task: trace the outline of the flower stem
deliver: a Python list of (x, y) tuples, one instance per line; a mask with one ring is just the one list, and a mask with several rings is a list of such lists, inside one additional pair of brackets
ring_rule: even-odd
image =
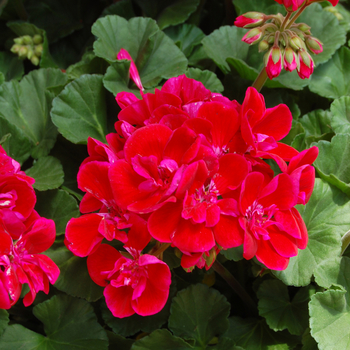
[(261, 71), (252, 85), (259, 93), (265, 83), (268, 77), (267, 74), (265, 67), (266, 66), (264, 66)]
[(212, 268), (223, 278), (234, 291), (242, 300), (250, 310), (254, 312), (256, 315), (256, 304), (250, 296), (241, 285), (229, 271), (217, 260), (213, 263)]
[[(158, 247), (156, 247), (156, 246), (152, 248), (148, 254), (149, 254), (153, 255), (157, 257), (158, 256), (162, 253), (169, 247), (171, 246), (171, 243), (164, 243), (166, 244), (162, 244)], [(155, 251), (154, 249), (155, 247)]]
[(302, 13), (308, 5), (306, 1), (305, 5), (302, 6), (299, 10), (292, 18), (289, 22), (285, 29), (289, 29), (291, 26)]
[(288, 12), (282, 24), (280, 31), (283, 32), (286, 27), (287, 24), (289, 19), (291, 16), (293, 12)]

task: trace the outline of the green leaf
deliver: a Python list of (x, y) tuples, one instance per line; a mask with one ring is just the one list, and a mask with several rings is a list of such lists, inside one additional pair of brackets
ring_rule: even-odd
[(132, 345), (131, 350), (178, 350), (193, 349), (193, 347), (180, 338), (172, 335), (168, 330), (164, 329), (159, 329), (150, 334), (150, 335), (138, 340)]
[(238, 346), (235, 345), (233, 340), (226, 337), (220, 337), (219, 341), (217, 345), (213, 347), (213, 346), (208, 347), (205, 349), (212, 350), (244, 350), (242, 347)]
[(33, 147), (31, 154), (34, 158), (38, 158), (42, 156), (46, 156), (55, 143), (57, 135), (57, 130), (51, 121), (49, 113), (53, 97), (53, 94), (45, 92), (47, 88), (65, 84), (68, 78), (58, 69), (53, 69), (49, 68), (36, 70), (31, 72), (23, 78), (21, 82), (13, 81), (5, 83), (0, 86), (0, 116), (7, 120), (16, 127), (21, 130), (26, 137), (31, 141)]
[(280, 5), (276, 4), (277, 3), (273, 0), (255, 1), (257, 0), (235, 0), (233, 3), (235, 7), (238, 14), (238, 15), (242, 15), (242, 14), (250, 11), (254, 11), (261, 12), (266, 14), (270, 14), (285, 13), (284, 7)]
[[(325, 350), (337, 349), (338, 350), (344, 350), (349, 349), (350, 343), (350, 330), (349, 326), (350, 322), (350, 318), (349, 293), (344, 290), (329, 290), (322, 293), (318, 293), (313, 296), (309, 304), (310, 314), (310, 321), (311, 335), (317, 342), (320, 349)], [(347, 285), (347, 289), (349, 290), (350, 285)]]
[(226, 259), (235, 261), (239, 261), (243, 259), (243, 245), (241, 245), (241, 246), (233, 248), (230, 248), (225, 250), (221, 250), (221, 253), (224, 255)]
[(214, 289), (209, 289), (206, 285), (200, 284), (196, 284), (178, 292), (172, 303), (171, 309), (171, 313), (168, 324), (169, 329), (176, 335), (185, 339), (194, 339), (199, 345), (204, 346), (214, 337), (225, 332), (228, 327), (228, 322), (227, 318), (230, 311), (230, 305), (224, 296)]
[(0, 72), (3, 73), (4, 77), (6, 81), (9, 81), (13, 79), (15, 80), (19, 80), (23, 77), (24, 71), (23, 62), (17, 57), (9, 53), (5, 52), (0, 52)]
[(35, 182), (33, 185), (34, 188), (40, 191), (44, 191), (58, 188), (63, 182), (64, 174), (62, 166), (59, 160), (54, 157), (50, 156), (45, 156), (47, 157), (42, 157), (37, 160), (32, 167), (26, 170), (26, 174), (34, 178)]
[(93, 52), (87, 52), (83, 55), (82, 60), (68, 67), (66, 71), (67, 74), (70, 79), (75, 79), (79, 77), (84, 74), (105, 74), (108, 65), (106, 61), (100, 58), (95, 56)]
[(311, 28), (312, 36), (320, 40), (323, 44), (323, 52), (317, 55), (313, 55), (313, 59), (316, 65), (326, 62), (330, 59), (337, 49), (345, 43), (346, 39), (346, 28), (339, 25), (339, 22), (335, 16), (327, 11), (323, 10), (320, 4), (312, 4), (306, 8), (296, 22), (308, 24)]
[(244, 35), (246, 31), (245, 29), (232, 26), (222, 26), (203, 39), (202, 41), (204, 49), (209, 57), (215, 62), (225, 75), (230, 72), (230, 68), (226, 60), (228, 58), (236, 58), (244, 61), (247, 57), (250, 46), (240, 40)]
[(302, 350), (319, 350), (319, 349), (316, 342), (312, 337), (310, 333), (310, 328), (307, 328), (307, 329), (303, 335), (302, 338), (302, 343), (303, 345)]
[(9, 316), (7, 311), (2, 309), (0, 309), (0, 335), (2, 334), (4, 330), (7, 326), (9, 322)]
[(273, 273), (287, 285), (304, 286), (309, 284), (313, 273), (318, 264), (325, 260), (340, 254), (341, 245), (340, 238), (342, 234), (347, 231), (350, 225), (350, 218), (348, 214), (350, 210), (350, 204), (349, 199), (344, 193), (320, 179), (316, 179), (313, 193), (309, 201), (305, 207), (300, 206), (299, 210), (307, 227), (309, 236), (309, 241), (306, 249), (299, 251), (297, 256), (290, 259), (289, 265), (285, 271), (273, 271)]
[(135, 341), (134, 339), (128, 339), (114, 333), (110, 331), (106, 330), (109, 342), (109, 350), (117, 350), (115, 349), (122, 350), (130, 350), (132, 345)]
[(205, 87), (213, 92), (221, 92), (225, 89), (224, 88), (221, 82), (217, 77), (216, 74), (210, 71), (206, 70), (203, 71), (197, 68), (189, 68), (185, 73), (188, 78), (191, 78), (196, 80), (202, 82)]
[(333, 257), (329, 259), (325, 260), (318, 265), (316, 269), (314, 274), (316, 283), (320, 286), (325, 288), (329, 288), (333, 285), (350, 286), (347, 274), (347, 270), (346, 270), (349, 266), (350, 259), (347, 257), (342, 258), (338, 256), (339, 257)]
[(337, 134), (332, 138), (331, 142), (323, 141), (319, 141), (316, 145), (319, 149), (319, 154), (314, 164), (320, 177), (338, 188), (349, 196), (350, 196), (350, 134)]
[(61, 235), (65, 233), (65, 229), (68, 221), (73, 217), (78, 217), (80, 214), (78, 205), (76, 199), (63, 190), (52, 190), (54, 191), (37, 192), (37, 200), (35, 208), (41, 216), (50, 219), (54, 220), (56, 227), (56, 235)]
[(201, 0), (177, 0), (162, 11), (157, 18), (157, 22), (160, 29), (163, 29), (167, 27), (177, 25), (182, 23), (186, 21), (190, 16), (194, 12), (195, 12)]
[(194, 25), (190, 24), (181, 24), (181, 25), (169, 27), (164, 30), (165, 34), (171, 38), (182, 51), (186, 57), (190, 56), (195, 46), (200, 45), (201, 41), (205, 36), (202, 30)]
[(85, 258), (74, 256), (63, 244), (55, 243), (50, 249), (45, 252), (45, 255), (49, 256), (57, 265), (61, 271), (58, 279), (55, 284), (55, 287), (59, 290), (73, 296), (83, 298), (89, 301), (95, 301), (101, 298), (103, 294), (103, 288), (93, 282), (88, 272)]
[(67, 139), (74, 143), (86, 143), (89, 136), (104, 142), (106, 133), (106, 115), (105, 92), (102, 82), (102, 76), (96, 75), (88, 75), (86, 74), (75, 80), (66, 86), (62, 92), (53, 100), (51, 114), (53, 123), (57, 126), (60, 133)]
[(287, 286), (278, 280), (266, 280), (260, 284), (257, 294), (259, 300), (258, 307), (260, 316), (263, 316), (270, 328), (276, 331), (287, 329), (291, 334), (302, 335), (305, 330), (308, 326), (309, 315), (308, 314), (308, 304), (311, 295), (315, 292), (314, 287), (311, 286), (299, 289), (291, 301), (289, 295)]
[(117, 55), (121, 48), (126, 49), (134, 60), (139, 72), (144, 88), (150, 88), (156, 86), (163, 79), (167, 79), (184, 73), (187, 67), (187, 59), (181, 51), (170, 38), (160, 31), (155, 21), (149, 18), (134, 17), (128, 21), (121, 17), (115, 16), (106, 16), (96, 21), (92, 28), (92, 33), (98, 37), (94, 44), (94, 51), (96, 55), (105, 59), (111, 63), (117, 62)]
[(125, 318), (117, 318), (113, 316), (111, 312), (107, 307), (105, 303), (102, 304), (102, 316), (106, 324), (116, 333), (122, 336), (131, 336), (135, 334), (140, 331), (144, 332), (149, 333), (164, 325), (168, 320), (170, 313), (170, 308), (172, 299), (176, 292), (176, 288), (172, 282), (170, 289), (169, 297), (167, 302), (163, 309), (156, 314), (149, 316), (142, 316), (135, 314), (129, 317)]
[(103, 328), (98, 323), (92, 307), (90, 304), (83, 300), (70, 297), (66, 295), (59, 295), (53, 297), (49, 300), (37, 305), (33, 309), (33, 313), (44, 325), (46, 336), (31, 331), (18, 324), (7, 327), (0, 340), (0, 349), (4, 350), (21, 349), (28, 350), (32, 349), (43, 350), (51, 349), (58, 350), (78, 350), (82, 349), (97, 350), (108, 350), (108, 338)]
[(121, 1), (114, 3), (110, 6), (106, 7), (102, 13), (102, 17), (108, 15), (117, 15), (124, 18), (128, 20), (129, 19), (136, 16), (135, 15), (132, 5), (132, 1), (130, 0), (121, 0)]
[(4, 138), (3, 142), (1, 144), (3, 148), (4, 148), (8, 155), (17, 161), (22, 164), (26, 160), (30, 157), (31, 150), (33, 146), (31, 142), (24, 134), (21, 130), (2, 117), (0, 117), (0, 135), (1, 139)]
[(264, 320), (248, 319), (243, 319), (239, 317), (229, 317), (229, 330), (223, 335), (235, 341), (236, 345), (240, 346), (246, 350), (286, 350), (293, 349), (293, 347), (298, 341), (295, 337), (291, 336), (287, 331), (275, 332), (267, 326)]
[(344, 96), (334, 101), (331, 105), (331, 112), (333, 116), (331, 120), (331, 125), (335, 133), (350, 133), (350, 97), (348, 96)]
[(350, 86), (348, 83), (350, 79), (350, 67), (348, 63), (350, 59), (350, 49), (344, 46), (334, 54), (330, 60), (316, 68), (313, 74), (309, 87), (311, 91), (320, 95), (321, 96), (334, 99), (350, 94)]

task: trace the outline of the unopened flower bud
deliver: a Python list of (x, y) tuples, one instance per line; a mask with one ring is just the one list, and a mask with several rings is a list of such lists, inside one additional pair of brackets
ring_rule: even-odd
[(216, 260), (217, 252), (216, 254), (216, 249), (215, 247), (211, 249), (208, 254), (203, 254), (204, 260), (206, 261), (206, 265), (210, 267), (214, 262)]
[(282, 69), (282, 54), (280, 49), (278, 46), (274, 46), (268, 53), (266, 53), (264, 58), (265, 60), (266, 71), (268, 76), (271, 80), (279, 75)]
[(43, 41), (43, 39), (41, 35), (37, 34), (35, 36), (34, 34), (33, 40), (34, 44), (35, 44), (37, 45), (42, 43)]
[(33, 40), (31, 36), (27, 35), (26, 35), (22, 37), (23, 39), (23, 43), (26, 45), (31, 45), (33, 44)]
[(303, 41), (297, 36), (296, 35), (294, 36), (290, 39), (290, 46), (295, 50), (303, 49), (304, 47)]
[(263, 52), (269, 49), (270, 46), (268, 42), (269, 41), (263, 40), (261, 41), (260, 42), (258, 46), (259, 52)]
[(253, 28), (259, 26), (265, 22), (266, 15), (262, 13), (256, 12), (248, 12), (238, 17), (234, 23), (235, 26), (245, 28)]
[(291, 72), (292, 71), (297, 68), (299, 62), (298, 57), (294, 51), (291, 47), (287, 47), (285, 50), (284, 55), (284, 62), (283, 60), (284, 65), (284, 69)]
[(300, 63), (299, 67), (297, 70), (298, 74), (301, 79), (309, 78), (312, 73), (313, 73), (314, 67), (314, 63), (312, 58), (307, 51), (303, 50), (299, 50), (298, 52), (298, 56)]
[(23, 46), (19, 49), (18, 54), (21, 59), (25, 59), (27, 57), (28, 49), (26, 46)]
[(19, 38), (15, 38), (14, 41), (16, 44), (23, 45), (23, 38), (21, 37), (17, 37)]
[(32, 64), (36, 66), (39, 65), (39, 61), (40, 61), (38, 57), (34, 55), (33, 55), (30, 60), (31, 60)]
[(15, 44), (11, 47), (10, 51), (16, 54), (17, 54), (22, 46), (19, 44)]
[(261, 29), (262, 28), (253, 28), (246, 33), (242, 39), (242, 41), (243, 41), (251, 45), (257, 43), (261, 38), (263, 33)]
[(41, 45), (36, 45), (34, 48), (34, 52), (36, 56), (40, 57), (42, 54), (43, 50), (43, 46)]
[(323, 50), (322, 44), (317, 38), (311, 37), (310, 36), (306, 38), (306, 44), (309, 50), (315, 54), (318, 54), (322, 52)]
[(304, 23), (299, 23), (297, 26), (298, 29), (307, 34), (310, 34), (310, 29), (311, 27)]
[(27, 54), (27, 58), (30, 59), (33, 57), (34, 53), (34, 51), (30, 48), (29, 47)]

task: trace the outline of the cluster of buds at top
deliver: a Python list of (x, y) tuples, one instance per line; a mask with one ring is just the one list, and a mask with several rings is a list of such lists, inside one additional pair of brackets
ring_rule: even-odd
[(11, 52), (18, 55), (20, 59), (29, 59), (33, 65), (39, 65), (40, 60), (43, 50), (43, 39), (41, 35), (37, 34), (32, 37), (28, 35), (25, 35), (14, 39), (15, 44), (11, 48)]
[(251, 45), (254, 44), (259, 44), (259, 52), (266, 52), (264, 59), (267, 74), (270, 79), (277, 77), (283, 68), (288, 71), (297, 70), (298, 74), (302, 79), (309, 78), (313, 71), (314, 67), (314, 62), (308, 51), (319, 55), (323, 50), (322, 43), (316, 38), (312, 37), (309, 26), (303, 23), (294, 23), (293, 19), (290, 21), (280, 14), (274, 15), (266, 15), (262, 13), (254, 12), (248, 12), (238, 17), (235, 22), (236, 27), (251, 28), (244, 36), (241, 40)]

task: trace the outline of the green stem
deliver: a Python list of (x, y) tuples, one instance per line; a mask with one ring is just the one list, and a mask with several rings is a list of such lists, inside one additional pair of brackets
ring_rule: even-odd
[(14, 0), (14, 7), (16, 11), (17, 14), (21, 20), (26, 21), (28, 20), (28, 15), (26, 10), (23, 4), (22, 0)]
[(265, 83), (268, 77), (267, 74), (265, 67), (263, 67), (261, 71), (252, 85), (259, 93)]
[(289, 19), (291, 16), (293, 12), (288, 12), (282, 24), (280, 31), (283, 32), (286, 27), (287, 23), (288, 23)]
[(166, 244), (161, 244), (157, 249), (156, 247), (155, 252), (153, 247), (150, 252), (147, 254), (149, 254), (153, 255), (157, 257), (158, 256), (162, 253), (169, 247), (171, 246), (171, 243), (164, 243)]
[(299, 10), (292, 18), (289, 22), (285, 29), (289, 29), (291, 26), (302, 13), (308, 5), (306, 1), (305, 5), (302, 6)]
[(234, 291), (242, 300), (250, 310), (256, 314), (257, 312), (257, 308), (256, 304), (250, 296), (241, 285), (229, 271), (217, 260), (213, 263), (212, 268), (223, 278)]

